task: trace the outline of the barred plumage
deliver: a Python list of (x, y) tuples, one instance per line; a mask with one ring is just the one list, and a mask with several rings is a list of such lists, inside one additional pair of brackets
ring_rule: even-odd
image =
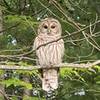
[[(57, 65), (61, 63), (62, 62), (62, 58), (64, 53), (64, 41), (61, 39), (57, 41), (56, 40), (61, 37), (61, 26), (59, 22), (55, 19), (51, 18), (47, 18), (43, 20), (39, 26), (38, 31), (38, 35), (35, 40), (34, 43), (34, 48), (36, 48), (43, 44), (50, 42), (55, 40), (57, 42), (53, 42), (46, 45), (40, 47), (36, 52), (36, 54), (38, 58), (39, 65), (42, 67), (51, 67), (51, 66), (54, 68), (50, 69), (43, 69), (42, 74), (43, 78), (42, 76), (42, 86), (43, 90), (47, 91), (51, 91), (49, 90), (54, 89), (52, 90), (57, 89), (58, 85), (58, 73), (57, 69), (52, 66)], [(49, 29), (49, 34), (48, 32)]]

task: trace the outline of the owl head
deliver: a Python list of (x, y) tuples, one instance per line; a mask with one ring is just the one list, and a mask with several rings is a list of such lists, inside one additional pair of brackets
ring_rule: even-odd
[(62, 31), (60, 22), (57, 20), (53, 18), (46, 18), (42, 20), (39, 25), (38, 30), (38, 34), (50, 36), (61, 36)]

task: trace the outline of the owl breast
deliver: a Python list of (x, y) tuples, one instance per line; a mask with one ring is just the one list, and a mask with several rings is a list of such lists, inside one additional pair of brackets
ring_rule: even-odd
[[(38, 61), (41, 66), (41, 67), (46, 66), (47, 67), (48, 65), (48, 67), (52, 65), (53, 67), (53, 65), (57, 65), (61, 63), (62, 62), (62, 58), (64, 50), (64, 43), (62, 39), (61, 40), (54, 42), (48, 44), (44, 46), (41, 46), (36, 52), (37, 58), (38, 56)], [(44, 35), (42, 39), (42, 36), (38, 37), (40, 36), (36, 37), (36, 41), (35, 39), (36, 43), (36, 45), (35, 43), (36, 48), (41, 45), (55, 40), (58, 38), (56, 36), (55, 39), (53, 35), (53, 37), (44, 37)]]

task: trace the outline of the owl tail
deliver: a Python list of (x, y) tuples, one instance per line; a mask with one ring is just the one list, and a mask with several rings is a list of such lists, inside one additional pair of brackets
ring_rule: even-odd
[(43, 75), (42, 82), (42, 86), (43, 90), (47, 91), (48, 92), (52, 90), (54, 90), (58, 88), (58, 70), (56, 69), (43, 69)]

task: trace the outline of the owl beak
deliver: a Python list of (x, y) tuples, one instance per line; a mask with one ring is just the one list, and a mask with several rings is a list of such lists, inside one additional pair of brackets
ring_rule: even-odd
[(51, 30), (49, 28), (47, 32), (48, 35), (51, 34)]

